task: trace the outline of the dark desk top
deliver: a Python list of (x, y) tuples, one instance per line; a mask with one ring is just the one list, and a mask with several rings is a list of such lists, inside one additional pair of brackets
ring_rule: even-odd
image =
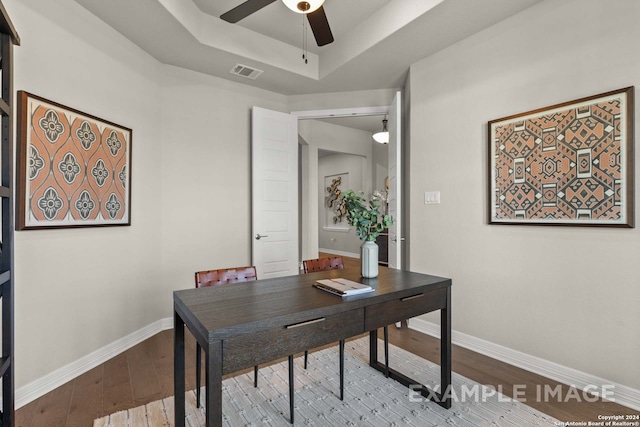
[[(401, 298), (423, 292), (444, 288), (451, 286), (451, 280), (446, 278), (380, 267), (378, 277), (373, 279), (362, 279), (359, 269), (336, 270), (209, 287), (174, 291), (174, 307), (193, 332), (209, 339), (221, 339), (266, 329), (286, 323), (293, 323), (311, 318), (324, 316), (384, 302), (396, 298)], [(318, 289), (312, 286), (318, 279), (340, 277), (371, 285), (376, 290), (372, 292), (343, 298)]]

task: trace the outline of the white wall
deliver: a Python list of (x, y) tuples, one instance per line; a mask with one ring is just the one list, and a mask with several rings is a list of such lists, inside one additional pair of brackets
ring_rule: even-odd
[[(357, 192), (362, 190), (365, 184), (370, 187), (370, 171), (363, 168), (366, 162), (366, 158), (357, 155), (340, 153), (335, 153), (318, 159), (318, 216), (319, 220), (318, 237), (319, 248), (359, 255), (361, 242), (355, 233), (355, 229), (349, 225), (345, 214), (339, 223), (330, 222), (332, 215), (327, 218), (327, 209), (325, 201), (328, 194), (326, 190), (326, 177), (341, 175), (346, 175), (340, 188), (341, 191), (353, 190)], [(338, 228), (346, 229), (349, 231), (338, 230)]]
[(389, 106), (392, 101), (397, 89), (382, 89), (378, 90), (370, 90), (304, 95), (296, 95), (288, 97), (289, 111), (321, 110), (330, 109)]
[(386, 180), (388, 177), (388, 162), (389, 156), (387, 144), (382, 144), (376, 143), (372, 145), (372, 183), (373, 181), (372, 190), (384, 190), (386, 187)]
[[(163, 141), (162, 176), (162, 280), (166, 290), (193, 287), (193, 275), (195, 271), (251, 264), (251, 178), (250, 127), (251, 107), (255, 105), (273, 110), (286, 111), (285, 97), (280, 95), (174, 67), (165, 67), (162, 91), (162, 135)], [(168, 291), (164, 296), (167, 307), (171, 308), (172, 296)]]
[(16, 307), (16, 385), (18, 389), (126, 336), (172, 314), (172, 290), (193, 287), (193, 272), (198, 269), (250, 264), (250, 154), (250, 108), (254, 105), (286, 111), (286, 100), (284, 96), (162, 65), (71, 0), (3, 0), (22, 39), (22, 45), (15, 48), (15, 89), (24, 90), (133, 129), (132, 148), (132, 226), (126, 227), (20, 231), (15, 233)]
[(285, 112), (291, 109), (381, 105), (389, 104), (387, 91), (369, 91), (347, 94), (327, 94), (318, 100), (306, 95), (290, 101), (286, 96), (160, 64), (72, 0), (3, 0), (23, 41), (15, 50), (15, 89), (24, 90), (133, 129), (132, 148), (132, 226), (126, 227), (21, 231), (16, 233), (16, 386), (20, 390), (119, 340), (128, 335), (172, 314), (172, 290), (193, 287), (193, 272), (198, 269), (250, 264), (250, 108), (254, 105)]
[[(640, 390), (640, 308), (640, 270), (637, 265), (640, 254), (640, 230), (636, 229), (487, 225), (487, 121), (501, 117), (637, 84), (640, 66), (638, 53), (640, 2), (624, 0), (549, 0), (529, 9), (410, 67), (411, 109), (411, 217), (410, 264), (412, 269), (453, 278), (453, 326), (455, 330)], [(441, 190), (441, 205), (423, 205), (424, 191)], [(636, 178), (640, 164), (636, 150)], [(636, 103), (636, 124), (640, 117)]]
[(159, 66), (156, 62), (72, 1), (7, 0), (3, 1), (21, 37), (22, 45), (15, 48), (14, 86), (16, 90), (24, 90), (133, 129), (132, 144), (132, 227), (19, 231), (15, 233), (15, 303), (16, 387), (21, 386), (166, 315), (170, 311), (160, 303), (166, 300), (157, 286), (162, 274), (159, 268), (160, 248), (160, 216), (156, 204), (161, 197), (159, 164), (161, 159), (160, 102), (157, 80)]

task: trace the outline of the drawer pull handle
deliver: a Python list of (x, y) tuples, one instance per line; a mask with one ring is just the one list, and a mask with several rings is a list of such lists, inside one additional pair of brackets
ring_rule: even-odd
[(291, 329), (316, 323), (318, 323), (323, 321), (326, 319), (323, 317), (321, 318), (320, 318), (303, 322), (286, 326), (286, 329)]
[(401, 298), (402, 303), (403, 302), (418, 298), (419, 298), (425, 295), (423, 294), (425, 293), (421, 293), (419, 294), (407, 297)]

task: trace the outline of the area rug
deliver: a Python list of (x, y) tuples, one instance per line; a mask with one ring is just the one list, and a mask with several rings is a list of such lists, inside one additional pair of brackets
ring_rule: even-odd
[[(457, 374), (452, 374), (452, 394), (454, 401), (451, 410), (444, 409), (368, 366), (369, 344), (368, 337), (346, 342), (345, 361), (345, 394), (343, 402), (339, 400), (339, 359), (337, 346), (309, 354), (309, 365), (307, 371), (302, 368), (300, 358), (296, 358), (295, 375), (295, 424), (309, 426), (458, 426), (463, 427), (496, 426), (522, 427), (527, 426), (554, 426), (557, 420), (522, 403), (509, 398)], [(253, 372), (226, 379), (223, 383), (223, 425), (228, 426), (289, 426), (288, 364), (284, 362), (261, 368), (259, 372), (259, 388), (253, 388)], [(174, 403), (171, 397), (125, 411), (118, 412), (94, 421), (94, 427), (161, 427), (174, 425)], [(397, 347), (390, 345), (391, 367), (433, 388), (440, 382), (440, 367)], [(204, 409), (195, 407), (196, 391), (188, 391), (186, 395), (186, 427), (201, 427), (205, 425)], [(383, 355), (381, 340), (378, 354)]]

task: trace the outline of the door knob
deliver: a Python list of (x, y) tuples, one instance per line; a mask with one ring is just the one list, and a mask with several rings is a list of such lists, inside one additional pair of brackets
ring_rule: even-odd
[(258, 240), (259, 240), (264, 237), (269, 237), (268, 235), (264, 235), (256, 234), (255, 239)]

